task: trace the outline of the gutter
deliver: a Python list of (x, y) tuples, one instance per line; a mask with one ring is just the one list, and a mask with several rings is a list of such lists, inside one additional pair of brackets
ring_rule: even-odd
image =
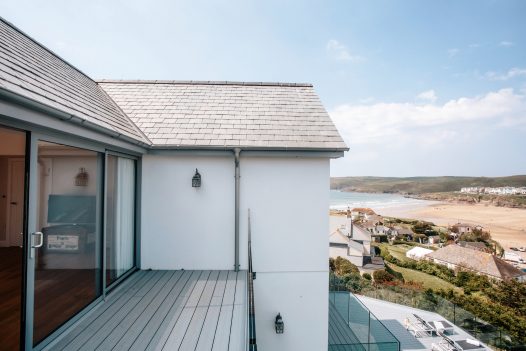
[(4, 97), (8, 100), (18, 103), (28, 108), (43, 112), (62, 121), (68, 122), (75, 125), (79, 125), (85, 128), (123, 141), (127, 143), (148, 149), (152, 146), (147, 143), (117, 132), (108, 127), (105, 127), (69, 113), (66, 113), (54, 107), (21, 95), (17, 94), (5, 89), (0, 88), (0, 97)]
[(241, 150), (240, 148), (233, 148), (234, 155), (235, 173), (235, 244), (234, 271), (238, 272), (240, 267), (239, 262), (239, 238), (240, 218), (239, 214), (240, 208), (239, 210), (240, 204), (240, 174), (239, 161)]

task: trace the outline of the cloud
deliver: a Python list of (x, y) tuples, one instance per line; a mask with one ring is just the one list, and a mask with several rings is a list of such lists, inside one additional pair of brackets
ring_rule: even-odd
[(455, 141), (458, 134), (462, 134), (461, 140), (467, 140), (472, 131), (480, 131), (484, 123), (491, 123), (491, 128), (500, 127), (518, 126), (522, 127), (526, 126), (526, 96), (516, 93), (511, 89), (502, 89), (481, 96), (471, 97), (463, 97), (451, 100), (443, 104), (393, 103), (379, 103), (371, 105), (343, 105), (335, 108), (330, 114), (342, 135), (349, 145), (380, 145), (384, 148), (403, 145), (436, 146), (449, 141)]
[(526, 69), (514, 67), (504, 73), (499, 73), (491, 71), (485, 73), (484, 78), (495, 81), (504, 81), (518, 77), (525, 76), (526, 76)]
[(456, 56), (460, 51), (460, 50), (456, 48), (451, 48), (453, 49), (448, 49), (447, 51), (449, 58), (452, 58)]
[(471, 43), (473, 44), (469, 44), (468, 47), (471, 48), (479, 48), (481, 45), (477, 43)]
[(504, 47), (511, 47), (515, 45), (515, 43), (510, 41), (501, 41), (499, 44), (499, 46)]
[(429, 90), (423, 92), (418, 95), (417, 94), (417, 99), (431, 102), (435, 102), (437, 99), (437, 97), (434, 90)]
[(327, 52), (335, 59), (339, 61), (354, 62), (361, 62), (365, 60), (364, 56), (353, 55), (345, 45), (334, 39), (332, 39), (327, 42), (326, 48)]

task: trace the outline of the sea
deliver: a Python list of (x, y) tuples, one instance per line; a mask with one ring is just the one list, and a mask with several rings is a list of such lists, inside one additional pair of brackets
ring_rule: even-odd
[(373, 209), (376, 213), (381, 214), (387, 212), (391, 213), (398, 210), (408, 210), (430, 205), (437, 203), (433, 201), (421, 200), (407, 197), (397, 194), (375, 193), (345, 192), (334, 190), (330, 190), (330, 209), (343, 210), (348, 208), (363, 207)]

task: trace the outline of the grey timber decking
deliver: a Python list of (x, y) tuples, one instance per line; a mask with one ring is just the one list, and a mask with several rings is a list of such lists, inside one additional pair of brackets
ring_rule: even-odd
[(138, 271), (107, 296), (107, 300), (96, 307), (81, 320), (45, 349), (50, 351), (67, 350), (234, 350), (244, 350), (246, 326), (246, 272), (222, 271), (180, 271)]

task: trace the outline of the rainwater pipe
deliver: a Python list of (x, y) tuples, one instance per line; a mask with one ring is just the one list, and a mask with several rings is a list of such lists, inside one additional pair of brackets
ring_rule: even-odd
[(240, 218), (239, 214), (240, 200), (240, 174), (239, 161), (241, 150), (240, 148), (236, 148), (232, 151), (234, 151), (235, 173), (235, 256), (234, 271), (238, 272), (240, 267), (239, 262), (239, 232), (240, 224), (239, 222)]

